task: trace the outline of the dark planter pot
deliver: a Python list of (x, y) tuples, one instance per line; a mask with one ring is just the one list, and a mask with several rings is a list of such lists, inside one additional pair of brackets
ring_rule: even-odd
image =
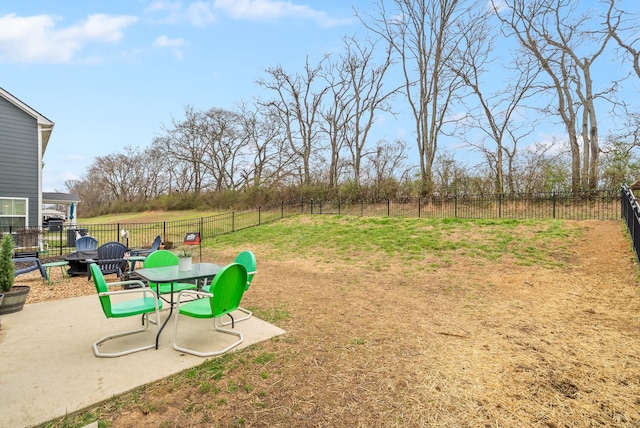
[(22, 310), (26, 300), (28, 294), (30, 290), (30, 286), (14, 286), (11, 290), (7, 292), (3, 292), (4, 298), (0, 302), (0, 315), (16, 312)]

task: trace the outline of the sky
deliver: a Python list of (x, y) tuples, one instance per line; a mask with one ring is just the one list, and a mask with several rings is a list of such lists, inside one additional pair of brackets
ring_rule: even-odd
[[(65, 180), (80, 178), (96, 157), (122, 152), (126, 146), (146, 148), (173, 119), (182, 120), (187, 106), (204, 111), (214, 107), (232, 110), (242, 101), (249, 102), (265, 93), (256, 81), (268, 77), (264, 70), (278, 65), (291, 74), (302, 72), (307, 55), (312, 65), (316, 65), (324, 53), (342, 51), (344, 35), (364, 37), (365, 30), (352, 10), (365, 12), (374, 6), (372, 0), (7, 0), (0, 1), (0, 86), (56, 124), (44, 156), (43, 191), (66, 191)], [(404, 139), (410, 152), (416, 152), (408, 108), (398, 107), (399, 117), (379, 117), (376, 139)], [(545, 122), (531, 137), (531, 143), (553, 140), (562, 129)], [(593, 70), (606, 79), (613, 72), (620, 72), (619, 59), (611, 57)], [(622, 94), (636, 101), (640, 82), (635, 81)], [(640, 1), (623, 0), (622, 6), (640, 13)], [(497, 85), (503, 84), (499, 72), (486, 75)], [(585, 0), (579, 4), (589, 8), (597, 4), (597, 0)], [(460, 142), (453, 142), (446, 148), (460, 151)], [(465, 116), (465, 110), (452, 113)], [(601, 127), (600, 136), (608, 131)]]
[(80, 178), (95, 157), (120, 152), (126, 146), (148, 147), (155, 136), (161, 135), (161, 125), (170, 125), (172, 118), (183, 119), (186, 105), (205, 111), (213, 107), (232, 109), (241, 101), (250, 101), (262, 91), (255, 81), (266, 76), (264, 70), (281, 64), (286, 71), (297, 72), (303, 68), (306, 56), (317, 59), (324, 53), (341, 48), (343, 35), (363, 31), (360, 22), (354, 17), (352, 5), (370, 6), (370, 1), (324, 0), (216, 0), (209, 1), (103, 0), (95, 1), (3, 0), (0, 4), (0, 86), (56, 124), (44, 156), (43, 191), (66, 191), (64, 180)]

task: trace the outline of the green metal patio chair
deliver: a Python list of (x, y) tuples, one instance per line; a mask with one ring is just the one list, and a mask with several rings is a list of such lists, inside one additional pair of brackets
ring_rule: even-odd
[[(149, 327), (148, 313), (156, 312), (156, 320), (159, 320), (159, 312), (162, 307), (162, 302), (158, 300), (157, 295), (150, 289), (145, 287), (141, 281), (134, 280), (115, 282), (107, 284), (101, 271), (99, 265), (93, 264), (90, 267), (93, 279), (100, 301), (103, 312), (107, 318), (122, 318), (143, 315), (143, 327), (135, 330), (109, 335), (93, 343), (93, 348), (94, 354), (98, 357), (116, 357), (148, 349), (155, 348), (155, 341), (151, 344), (118, 352), (105, 353), (99, 351), (99, 346), (105, 342), (111, 339), (143, 332)], [(111, 297), (113, 295), (136, 294), (143, 296), (141, 297), (124, 301), (112, 302)], [(109, 291), (110, 286), (130, 285), (135, 284), (140, 288), (136, 288), (124, 290)]]
[[(245, 250), (238, 254), (235, 260), (235, 262), (243, 265), (247, 271), (247, 280), (245, 288), (245, 293), (249, 288), (256, 272), (256, 260), (255, 256), (251, 251)], [(240, 318), (235, 319), (235, 322), (240, 322), (248, 319), (252, 316), (252, 312), (247, 309), (238, 306), (238, 311), (245, 313), (246, 315)], [(227, 321), (225, 322), (221, 320), (221, 325), (225, 326), (232, 324), (232, 321)]]
[[(232, 318), (232, 329), (234, 325), (231, 312), (238, 308), (247, 283), (247, 272), (243, 265), (235, 262), (222, 268), (213, 279), (210, 288), (210, 293), (200, 291), (184, 290), (179, 293), (176, 309), (177, 313), (175, 317), (173, 346), (176, 350), (198, 356), (205, 357), (223, 354), (243, 342), (243, 336), (241, 332), (224, 329), (217, 325), (217, 320), (221, 317), (228, 315)], [(197, 318), (213, 318), (213, 325), (215, 330), (226, 334), (237, 336), (239, 339), (220, 350), (205, 352), (195, 350), (178, 345), (177, 341), (179, 320), (182, 315)], [(183, 303), (183, 296), (202, 297)]]

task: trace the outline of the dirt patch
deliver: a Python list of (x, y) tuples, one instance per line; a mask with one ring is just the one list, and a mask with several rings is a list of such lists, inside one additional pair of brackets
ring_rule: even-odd
[[(462, 258), (437, 268), (408, 267), (391, 259), (380, 269), (334, 260), (305, 258), (284, 260), (269, 257), (268, 249), (252, 248), (258, 256), (258, 273), (242, 305), (271, 314), (287, 314), (274, 323), (287, 331), (284, 336), (237, 353), (221, 374), (215, 370), (215, 360), (206, 363), (210, 374), (197, 378), (171, 378), (145, 387), (120, 401), (104, 405), (95, 412), (115, 427), (166, 426), (243, 426), (270, 427), (308, 426), (555, 427), (640, 427), (640, 340), (640, 309), (638, 267), (623, 225), (619, 222), (580, 222), (586, 232), (568, 245), (559, 267), (522, 266), (506, 259), (490, 262)], [(86, 277), (48, 287), (34, 276), (29, 302), (94, 293)], [(205, 260), (231, 261), (238, 249), (221, 252), (205, 251)]]

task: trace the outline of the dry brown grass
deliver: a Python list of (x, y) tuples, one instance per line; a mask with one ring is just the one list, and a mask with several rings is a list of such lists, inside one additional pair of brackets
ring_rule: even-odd
[[(242, 306), (288, 313), (289, 317), (276, 323), (288, 332), (281, 337), (226, 357), (223, 376), (207, 376), (208, 371), (169, 378), (94, 410), (112, 427), (170, 426), (349, 427), (402, 426), (467, 427), (640, 427), (640, 308), (638, 268), (622, 225), (618, 222), (583, 222), (587, 232), (562, 254), (563, 266), (555, 268), (523, 267), (504, 259), (498, 262), (478, 261), (463, 257), (436, 269), (412, 269), (409, 275), (402, 274), (403, 265), (392, 260), (378, 270), (327, 259), (315, 260), (311, 257), (282, 260), (270, 257), (268, 248), (252, 247), (258, 256), (258, 273)], [(94, 292), (85, 278), (74, 281), (73, 285), (42, 286), (36, 278), (29, 299), (33, 302), (56, 297), (55, 290), (72, 290), (76, 295)], [(218, 261), (231, 260), (239, 249), (231, 248), (222, 252), (207, 251), (204, 258)]]

